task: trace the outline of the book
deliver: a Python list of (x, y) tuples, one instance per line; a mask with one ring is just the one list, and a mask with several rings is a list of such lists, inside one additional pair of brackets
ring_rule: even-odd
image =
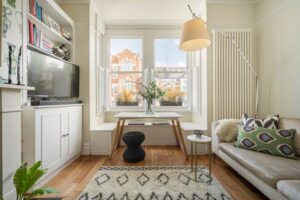
[(30, 44), (34, 44), (34, 36), (33, 25), (28, 19), (28, 28), (29, 32), (28, 30), (29, 34), (29, 42)]

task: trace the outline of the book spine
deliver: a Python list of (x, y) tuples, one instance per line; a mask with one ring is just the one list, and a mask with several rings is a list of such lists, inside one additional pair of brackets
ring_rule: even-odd
[(30, 13), (34, 16), (36, 16), (36, 4), (35, 0), (31, 0), (32, 8), (32, 13)]
[(34, 38), (33, 28), (33, 24), (28, 20), (29, 32), (29, 43), (32, 44), (33, 44)]
[(33, 35), (34, 35), (33, 39), (33, 43), (36, 47), (37, 45), (37, 35), (38, 37), (37, 33), (37, 29), (35, 24), (33, 24)]

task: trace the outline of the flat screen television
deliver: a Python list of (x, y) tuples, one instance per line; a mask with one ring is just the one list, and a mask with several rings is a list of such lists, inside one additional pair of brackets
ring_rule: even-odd
[(28, 96), (35, 97), (79, 97), (79, 67), (75, 65), (69, 63), (41, 53), (28, 49), (28, 85), (36, 87), (34, 91), (28, 91)]

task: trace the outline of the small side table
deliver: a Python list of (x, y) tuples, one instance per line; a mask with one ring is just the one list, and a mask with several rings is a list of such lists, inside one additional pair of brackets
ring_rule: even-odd
[(211, 138), (207, 136), (203, 136), (199, 137), (195, 135), (190, 135), (186, 137), (189, 142), (191, 142), (191, 168), (192, 172), (194, 169), (195, 173), (195, 180), (197, 180), (197, 144), (205, 144), (209, 146), (209, 176), (211, 179)]

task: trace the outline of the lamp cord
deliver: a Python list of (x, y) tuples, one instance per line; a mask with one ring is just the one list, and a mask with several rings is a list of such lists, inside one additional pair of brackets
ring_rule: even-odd
[(200, 17), (195, 14), (192, 9), (190, 5), (189, 4), (187, 5), (193, 17), (193, 19), (200, 19)]

